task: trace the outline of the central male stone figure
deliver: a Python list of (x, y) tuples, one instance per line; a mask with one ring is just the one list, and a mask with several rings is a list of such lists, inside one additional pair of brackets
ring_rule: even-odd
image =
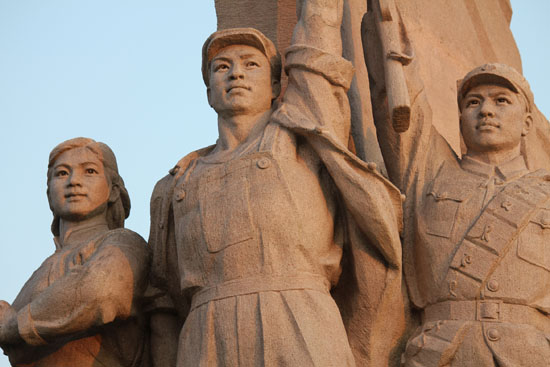
[[(362, 350), (368, 350), (369, 320), (376, 320), (376, 310), (387, 298), (388, 291), (400, 285), (400, 252), (401, 198), (397, 189), (375, 171), (375, 167), (358, 160), (346, 147), (349, 131), (349, 107), (346, 94), (353, 72), (352, 65), (341, 57), (340, 25), (342, 17), (342, 1), (306, 0), (298, 4), (300, 19), (294, 34), (293, 45), (285, 54), (289, 85), (284, 98), (275, 112), (272, 103), (279, 96), (281, 64), (275, 47), (263, 34), (253, 29), (232, 29), (219, 31), (209, 37), (203, 47), (203, 75), (210, 105), (218, 112), (219, 138), (216, 145), (189, 154), (156, 186), (151, 203), (152, 222), (150, 242), (154, 252), (153, 277), (156, 286), (165, 288), (184, 323), (178, 340), (177, 366), (354, 366), (354, 357), (340, 311), (330, 292), (339, 281), (343, 251), (349, 251), (355, 260), (368, 253), (379, 262), (369, 270), (358, 272), (349, 285), (348, 309), (363, 305), (354, 316), (367, 313), (364, 323), (355, 325), (366, 336)], [(374, 278), (381, 268), (383, 274), (380, 282), (364, 293), (365, 278)], [(157, 310), (170, 310), (170, 303), (158, 302)], [(153, 329), (160, 328), (161, 318), (153, 318)], [(153, 341), (154, 348), (163, 349), (169, 345)], [(377, 247), (360, 247), (367, 242)]]

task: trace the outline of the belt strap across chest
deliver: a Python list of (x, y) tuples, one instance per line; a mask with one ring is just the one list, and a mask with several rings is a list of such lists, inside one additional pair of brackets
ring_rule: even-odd
[(550, 200), (550, 184), (546, 179), (530, 176), (525, 176), (514, 183), (510, 184), (493, 198), (475, 222), (459, 245), (451, 261), (447, 281), (451, 295), (456, 296), (455, 291), (457, 273), (461, 273), (476, 281), (481, 287), (486, 282), (530, 219), (541, 205)]

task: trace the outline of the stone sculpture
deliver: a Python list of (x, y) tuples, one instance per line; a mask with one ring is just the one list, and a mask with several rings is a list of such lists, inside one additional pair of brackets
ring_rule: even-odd
[(48, 169), (48, 198), (54, 217), (52, 228), (56, 250), (34, 273), (24, 286), (12, 305), (2, 301), (0, 305), (0, 344), (14, 366), (122, 366), (141, 366), (147, 361), (146, 334), (142, 327), (140, 308), (140, 298), (147, 283), (149, 256), (145, 241), (137, 234), (122, 227), (130, 212), (130, 200), (122, 179), (119, 175), (115, 156), (107, 145), (85, 138), (75, 138), (59, 144), (50, 154)]
[(550, 321), (547, 315), (550, 310), (550, 267), (547, 242), (550, 236), (548, 223), (550, 219), (550, 175), (544, 170), (529, 172), (522, 154), (522, 143), (533, 125), (534, 100), (527, 81), (513, 68), (500, 64), (486, 64), (468, 73), (458, 87), (461, 132), (467, 151), (460, 160), (432, 125), (429, 107), (414, 75), (415, 63), (409, 68), (410, 95), (418, 95), (412, 106), (412, 116), (410, 130), (397, 134), (381, 111), (376, 122), (381, 146), (391, 178), (408, 195), (405, 204), (404, 263), (405, 278), (412, 303), (421, 313), (421, 324), (409, 340), (402, 361), (404, 366), (522, 366), (547, 365), (550, 358)]
[[(157, 185), (152, 196), (150, 244), (153, 251), (152, 277), (154, 285), (171, 296), (157, 298), (156, 313), (152, 317), (154, 359), (170, 365), (176, 363), (165, 355), (169, 349), (177, 349), (177, 366), (220, 365), (355, 366), (353, 353), (363, 357), (361, 364), (384, 365), (401, 323), (401, 263), (399, 233), (401, 222), (401, 196), (397, 189), (377, 172), (375, 165), (363, 162), (348, 150), (350, 112), (346, 93), (354, 73), (350, 63), (341, 57), (341, 39), (342, 1), (306, 0), (298, 2), (299, 20), (293, 36), (293, 43), (286, 53), (286, 71), (290, 77), (288, 87), (279, 105), (272, 103), (279, 95), (281, 64), (275, 45), (260, 32), (252, 28), (229, 29), (216, 32), (206, 40), (203, 50), (203, 75), (210, 105), (218, 112), (219, 138), (216, 145), (188, 154)], [(180, 329), (167, 332), (169, 325), (178, 325), (170, 318), (177, 318), (182, 326), (178, 344), (170, 346), (171, 336), (160, 342), (164, 334), (177, 335)]]

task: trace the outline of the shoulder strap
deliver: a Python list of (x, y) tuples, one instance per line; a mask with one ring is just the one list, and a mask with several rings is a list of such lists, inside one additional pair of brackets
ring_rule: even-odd
[(271, 152), (275, 143), (278, 133), (280, 128), (278, 124), (271, 122), (269, 122), (264, 131), (261, 141), (260, 140), (259, 152)]

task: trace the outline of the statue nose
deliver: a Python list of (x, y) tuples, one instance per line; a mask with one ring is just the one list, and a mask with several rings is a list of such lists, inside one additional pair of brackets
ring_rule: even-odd
[(242, 68), (240, 65), (236, 64), (231, 68), (230, 78), (233, 79), (241, 79), (244, 77), (244, 73)]
[(491, 103), (486, 102), (482, 102), (479, 114), (483, 117), (493, 117), (495, 113), (494, 108), (495, 107), (491, 105)]

